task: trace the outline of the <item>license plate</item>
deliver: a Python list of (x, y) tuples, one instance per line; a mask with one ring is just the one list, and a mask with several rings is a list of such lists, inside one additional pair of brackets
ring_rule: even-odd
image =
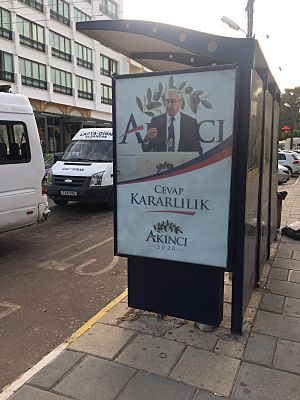
[(75, 191), (61, 191), (60, 194), (64, 196), (77, 196), (77, 192)]

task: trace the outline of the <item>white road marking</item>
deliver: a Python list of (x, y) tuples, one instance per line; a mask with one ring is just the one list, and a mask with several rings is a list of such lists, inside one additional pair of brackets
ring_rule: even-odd
[(62, 248), (58, 249), (55, 250), (50, 252), (49, 257), (52, 257), (54, 255), (64, 251), (80, 244), (86, 241), (91, 239), (91, 236), (88, 236), (83, 239), (75, 242), (74, 241), (70, 244)]
[(10, 314), (16, 311), (22, 307), (19, 305), (7, 302), (0, 302), (0, 307), (7, 308), (4, 311), (0, 312), (0, 319), (4, 318)]
[(83, 270), (86, 266), (91, 264), (97, 261), (96, 259), (91, 259), (80, 265), (76, 267), (75, 272), (76, 273), (80, 275), (97, 276), (98, 276), (110, 270), (118, 263), (119, 259), (119, 257), (118, 256), (114, 256), (112, 262), (107, 266), (103, 269), (98, 271), (92, 272), (84, 272)]
[(73, 259), (79, 256), (96, 248), (101, 246), (106, 243), (114, 239), (111, 237), (101, 242), (87, 248), (88, 249), (83, 250), (80, 252), (76, 253), (71, 256), (64, 259), (64, 261), (68, 261)]
[[(84, 254), (113, 240), (113, 237), (108, 238), (103, 241), (95, 244), (79, 252), (75, 253), (68, 257), (64, 258), (60, 260), (54, 260), (52, 259), (44, 261), (40, 263), (39, 263), (38, 267), (44, 269), (48, 269), (60, 271), (63, 271), (69, 268), (74, 266), (74, 263), (70, 263), (69, 261), (74, 259), (78, 257), (83, 254)], [(83, 265), (83, 267), (90, 264)], [(76, 242), (76, 244), (80, 243), (81, 242)], [(63, 250), (67, 248), (62, 249)], [(87, 275), (87, 273), (84, 274)]]

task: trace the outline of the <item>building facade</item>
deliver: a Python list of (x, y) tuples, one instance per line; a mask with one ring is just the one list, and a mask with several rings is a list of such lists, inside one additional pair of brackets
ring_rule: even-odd
[(111, 126), (112, 116), (112, 98), (111, 73), (129, 73), (129, 59), (76, 31), (76, 22), (103, 19), (115, 19), (122, 15), (123, 0), (6, 0), (0, 3), (0, 85), (10, 85), (12, 92), (28, 96), (34, 110), (44, 153), (51, 153), (64, 150), (75, 133), (82, 127), (100, 127)]

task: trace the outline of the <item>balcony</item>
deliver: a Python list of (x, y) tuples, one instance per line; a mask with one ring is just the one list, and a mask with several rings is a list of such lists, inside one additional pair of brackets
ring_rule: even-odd
[(30, 47), (42, 52), (45, 52), (45, 44), (34, 40), (25, 36), (21, 35), (19, 35), (20, 39), (20, 43), (25, 46)]
[(6, 39), (12, 40), (12, 31), (9, 30), (3, 27), (0, 27), (0, 37), (2, 37)]
[(44, 89), (42, 90), (47, 90), (47, 83), (48, 82), (37, 79), (29, 77), (22, 75), (21, 77), (22, 85), (30, 86), (35, 88)]
[(4, 81), (15, 82), (14, 74), (13, 72), (5, 71), (0, 69), (0, 80)]
[(62, 15), (51, 9), (50, 10), (50, 14), (51, 18), (55, 19), (60, 22), (61, 22), (66, 25), (69, 26), (70, 26), (70, 19)]
[(65, 61), (72, 62), (72, 55), (68, 53), (66, 53), (60, 50), (53, 47), (52, 46), (51, 51), (52, 56), (65, 60)]
[(102, 95), (101, 99), (101, 103), (105, 104), (112, 105), (112, 99), (107, 97), (103, 97)]
[(58, 84), (53, 83), (53, 92), (59, 93), (71, 96), (73, 95), (73, 91), (71, 87), (62, 86)]
[(93, 93), (87, 92), (80, 90), (78, 90), (78, 98), (86, 99), (89, 100), (93, 100)]
[(91, 69), (92, 71), (93, 67), (93, 63), (90, 62), (79, 58), (77, 56), (77, 65), (80, 66), (85, 67), (83, 68)]
[(43, 4), (40, 2), (33, 0), (20, 0), (20, 1), (41, 12), (45, 11), (43, 9)]

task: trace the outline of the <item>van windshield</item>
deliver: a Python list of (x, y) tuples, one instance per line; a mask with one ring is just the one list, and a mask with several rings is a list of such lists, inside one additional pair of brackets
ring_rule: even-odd
[(113, 142), (110, 140), (80, 140), (76, 141), (72, 141), (69, 145), (64, 154), (61, 161), (78, 161), (101, 162), (111, 162), (113, 157)]

